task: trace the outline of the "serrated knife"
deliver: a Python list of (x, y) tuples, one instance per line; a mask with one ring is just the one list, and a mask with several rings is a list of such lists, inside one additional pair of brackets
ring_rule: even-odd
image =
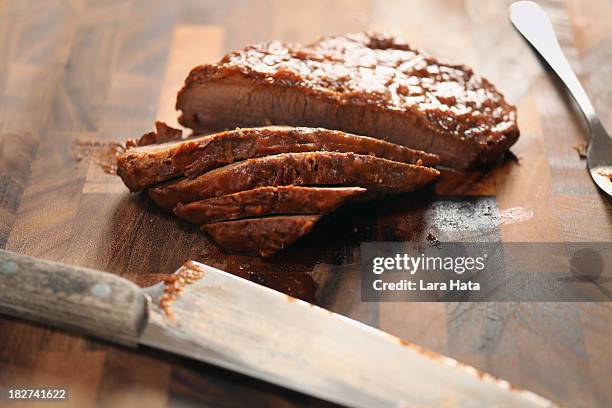
[(518, 390), (507, 383), (450, 359), (405, 342), (384, 332), (273, 290), (197, 262), (188, 262), (163, 282), (144, 289), (114, 274), (51, 262), (0, 250), (0, 312), (10, 315), (72, 330), (131, 346), (143, 345), (200, 360), (343, 405), (355, 407), (544, 407), (555, 405), (530, 391)]

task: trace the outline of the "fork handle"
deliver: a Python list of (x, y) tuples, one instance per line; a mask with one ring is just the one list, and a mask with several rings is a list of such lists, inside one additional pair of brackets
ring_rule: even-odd
[(566, 58), (558, 42), (550, 20), (546, 12), (538, 5), (531, 1), (519, 1), (512, 4), (510, 8), (510, 18), (515, 27), (538, 52), (563, 82), (580, 108), (592, 132), (598, 126), (602, 126), (592, 104)]

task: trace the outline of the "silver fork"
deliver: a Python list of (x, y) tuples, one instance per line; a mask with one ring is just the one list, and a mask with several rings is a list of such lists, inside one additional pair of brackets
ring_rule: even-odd
[(558, 76), (567, 88), (581, 110), (589, 128), (590, 138), (587, 154), (587, 166), (592, 179), (599, 188), (608, 195), (612, 197), (612, 139), (600, 121), (588, 97), (564, 55), (555, 35), (550, 19), (544, 10), (533, 1), (517, 1), (510, 6), (510, 20), (527, 41), (535, 48)]

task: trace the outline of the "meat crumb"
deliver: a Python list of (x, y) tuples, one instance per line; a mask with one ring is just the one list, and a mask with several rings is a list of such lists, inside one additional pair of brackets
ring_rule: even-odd
[(609, 179), (612, 183), (612, 171), (600, 170), (598, 172), (601, 176), (609, 178)]
[(75, 140), (73, 150), (76, 162), (78, 163), (82, 162), (91, 163), (97, 165), (107, 174), (116, 174), (117, 170), (116, 155), (124, 151), (125, 147), (117, 142), (107, 141)]
[(441, 245), (441, 243), (435, 235), (431, 232), (429, 232), (426, 238), (430, 246), (439, 248)]
[(159, 303), (160, 307), (164, 312), (170, 321), (175, 321), (175, 319), (170, 306), (172, 302), (174, 302), (187, 285), (191, 284), (200, 279), (204, 276), (204, 272), (191, 261), (183, 265), (183, 270), (177, 273), (164, 278), (164, 292), (160, 299)]
[(586, 143), (578, 143), (573, 146), (574, 150), (578, 153), (580, 159), (586, 159), (587, 157), (587, 147), (588, 147)]
[(155, 121), (156, 131), (146, 133), (138, 139), (128, 139), (125, 144), (127, 149), (135, 147), (167, 142), (180, 139), (182, 138), (182, 130), (173, 128), (163, 123), (165, 122)]

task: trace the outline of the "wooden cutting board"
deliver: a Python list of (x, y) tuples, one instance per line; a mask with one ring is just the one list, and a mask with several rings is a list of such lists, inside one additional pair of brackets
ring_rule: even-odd
[[(597, 192), (573, 146), (586, 141), (585, 129), (571, 102), (507, 21), (507, 3), (439, 0), (430, 2), (369, 0), (288, 2), (280, 1), (140, 1), (76, 2), (13, 2), (0, 5), (0, 246), (20, 253), (113, 272), (146, 286), (155, 283), (188, 259), (195, 259), (316, 303), (472, 365), (568, 406), (607, 406), (611, 405), (612, 311), (609, 303), (361, 303), (358, 282), (358, 251), (360, 242), (422, 240), (431, 232), (441, 239), (524, 241), (531, 242), (612, 241), (612, 204)], [(176, 125), (175, 95), (189, 69), (197, 64), (216, 61), (225, 52), (255, 42), (272, 39), (307, 42), (324, 35), (375, 29), (402, 36), (412, 43), (450, 61), (468, 64), (497, 85), (518, 108), (521, 138), (512, 150), (518, 160), (507, 159), (487, 172), (445, 175), (434, 189), (369, 205), (351, 206), (329, 217), (309, 236), (271, 261), (225, 254), (195, 228), (180, 222), (153, 206), (145, 195), (130, 195), (119, 180), (74, 154), (75, 141), (119, 141), (151, 130), (156, 118)], [(69, 386), (72, 406), (244, 406), (323, 406), (327, 403), (200, 363), (149, 350), (134, 351), (8, 318), (0, 318), (0, 386)], [(550, 13), (564, 49), (590, 95), (607, 128), (612, 130), (612, 55), (611, 4), (606, 0), (580, 0), (571, 2), (547, 1), (542, 4)]]

